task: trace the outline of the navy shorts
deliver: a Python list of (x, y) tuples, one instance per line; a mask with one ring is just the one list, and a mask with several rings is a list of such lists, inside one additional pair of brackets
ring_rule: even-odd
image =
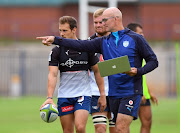
[(140, 95), (134, 95), (132, 96), (122, 98), (114, 99), (112, 98), (114, 97), (109, 97), (109, 101), (111, 113), (112, 118), (113, 122), (116, 122), (117, 114), (119, 113), (129, 115), (134, 117), (134, 120), (138, 118), (138, 114), (140, 106), (142, 96)]
[(151, 106), (150, 99), (146, 99), (146, 101), (143, 105), (142, 103), (141, 106)]
[(57, 105), (58, 110), (59, 112), (59, 116), (61, 116), (73, 113), (77, 110), (80, 110), (81, 109), (89, 111), (91, 101), (91, 97), (89, 96), (79, 96), (81, 97), (69, 98), (58, 98)]
[[(101, 107), (97, 108), (97, 105), (99, 97), (100, 96), (92, 96), (91, 101), (91, 106), (90, 113), (93, 113), (100, 112), (100, 108)], [(106, 99), (107, 105), (104, 111), (106, 111), (110, 112), (109, 104), (109, 100), (107, 96), (106, 95)]]

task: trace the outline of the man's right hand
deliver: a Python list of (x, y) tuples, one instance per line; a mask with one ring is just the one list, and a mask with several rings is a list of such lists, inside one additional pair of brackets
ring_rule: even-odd
[(51, 46), (54, 41), (55, 37), (56, 36), (42, 36), (40, 37), (36, 37), (36, 39), (42, 40), (42, 42), (44, 45)]
[(53, 101), (53, 99), (48, 99), (41, 105), (40, 109), (41, 111), (41, 108), (45, 106), (47, 104), (53, 104), (56, 108), (56, 105)]

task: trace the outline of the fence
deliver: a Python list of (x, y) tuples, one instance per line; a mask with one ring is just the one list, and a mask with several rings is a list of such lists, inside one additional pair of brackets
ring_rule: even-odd
[[(47, 90), (47, 86), (48, 66), (48, 55), (51, 48), (48, 48), (48, 50), (42, 49), (44, 48), (40, 49), (37, 47), (35, 48), (21, 48), (23, 49), (16, 48), (0, 49), (0, 69), (1, 73), (0, 88), (0, 95), (3, 96), (8, 96), (13, 95), (11, 91), (13, 91), (12, 89), (19, 87), (20, 91), (20, 95), (46, 95)], [(17, 78), (21, 79), (19, 80), (19, 82)], [(18, 86), (16, 85), (19, 84)]]
[[(27, 96), (33, 95), (42, 96), (46, 96), (47, 89), (48, 69), (48, 56), (50, 51), (53, 47), (48, 47), (36, 45), (27, 45), (23, 46), (16, 46), (10, 47), (0, 48), (0, 73), (1, 71), (0, 78), (0, 96), (16, 96), (20, 95)], [(159, 62), (159, 67), (151, 73), (147, 74), (147, 78), (148, 86), (151, 87), (156, 94), (162, 96), (176, 96), (176, 71), (175, 52), (172, 45), (168, 48), (159, 47), (165, 45), (163, 44), (159, 45), (153, 45), (153, 49), (157, 55)], [(57, 85), (55, 94), (57, 91), (58, 85)]]

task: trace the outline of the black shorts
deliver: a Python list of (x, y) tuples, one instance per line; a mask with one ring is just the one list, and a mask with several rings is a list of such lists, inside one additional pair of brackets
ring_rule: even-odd
[[(98, 102), (99, 96), (92, 96), (91, 101), (91, 106), (90, 113), (93, 113), (100, 112), (100, 105), (99, 108), (97, 108), (97, 104)], [(107, 105), (104, 111), (106, 111), (110, 112), (109, 104), (109, 100), (107, 96), (106, 97), (106, 101)]]
[(140, 106), (142, 96), (140, 95), (135, 95), (131, 96), (122, 98), (114, 99), (112, 98), (114, 97), (109, 97), (109, 101), (111, 113), (113, 121), (114, 122), (116, 122), (116, 120), (118, 113), (129, 115), (134, 117), (134, 121), (135, 120), (138, 118), (138, 114)]
[(151, 106), (150, 99), (146, 99), (146, 101), (143, 105), (142, 103), (141, 106)]

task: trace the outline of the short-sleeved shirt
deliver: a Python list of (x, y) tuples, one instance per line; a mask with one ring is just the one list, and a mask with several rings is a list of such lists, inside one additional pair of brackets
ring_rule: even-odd
[(58, 91), (58, 98), (69, 98), (81, 96), (91, 96), (91, 92), (89, 84), (89, 74), (88, 70), (89, 70), (91, 66), (95, 65), (98, 61), (98, 57), (93, 54), (85, 52), (81, 52), (75, 51), (71, 49), (61, 46), (62, 47), (57, 46), (55, 47), (54, 47), (50, 53), (49, 58), (49, 66), (55, 66), (59, 67), (60, 73), (60, 85)]

